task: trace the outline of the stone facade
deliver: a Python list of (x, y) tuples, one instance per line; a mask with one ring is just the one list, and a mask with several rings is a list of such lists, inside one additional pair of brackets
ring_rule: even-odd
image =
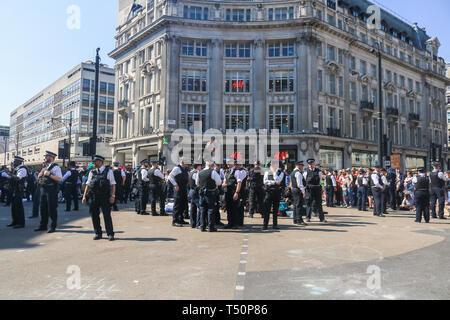
[(116, 113), (113, 145), (113, 158), (134, 165), (144, 158), (157, 156), (163, 149), (162, 138), (177, 128), (192, 129), (192, 120), (203, 119), (203, 131), (212, 128), (223, 130), (236, 128), (279, 129), (281, 133), (280, 151), (291, 160), (313, 157), (320, 160), (323, 166), (336, 168), (374, 165), (378, 143), (378, 81), (377, 58), (372, 49), (380, 42), (383, 55), (383, 130), (393, 142), (392, 153), (401, 155), (401, 168), (410, 168), (428, 164), (431, 143), (442, 145), (447, 141), (444, 93), (449, 80), (445, 77), (445, 61), (438, 57), (439, 40), (426, 35), (424, 29), (409, 25), (382, 10), (382, 30), (368, 31), (365, 12), (368, 2), (360, 0), (334, 1), (198, 1), (141, 1), (119, 0), (119, 16), (115, 48), (109, 55), (116, 60)]

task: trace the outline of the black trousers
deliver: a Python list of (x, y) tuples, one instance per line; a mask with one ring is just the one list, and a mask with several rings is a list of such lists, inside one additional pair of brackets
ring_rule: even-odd
[(432, 187), (431, 190), (430, 198), (431, 204), (431, 214), (433, 218), (436, 218), (436, 202), (438, 202), (439, 206), (439, 217), (443, 217), (444, 216), (445, 196), (445, 190), (438, 187)]
[(357, 188), (357, 202), (358, 210), (366, 210), (367, 200), (368, 188), (361, 186)]
[(416, 221), (422, 222), (422, 215), (426, 222), (430, 222), (430, 216), (429, 207), (430, 195), (428, 191), (422, 190), (416, 190), (414, 196), (415, 194), (416, 210)]
[(149, 199), (151, 206), (151, 210), (152, 214), (156, 214), (156, 206), (157, 200), (159, 200), (160, 210), (160, 214), (165, 214), (165, 203), (166, 199), (165, 194), (163, 188), (163, 186), (158, 184), (151, 184), (149, 187)]
[(389, 189), (389, 200), (390, 206), (392, 210), (397, 210), (396, 192), (396, 187), (394, 186), (390, 186)]
[(184, 221), (184, 215), (186, 211), (187, 209), (188, 211), (188, 200), (187, 189), (185, 188), (181, 188), (180, 186), (179, 192), (175, 191), (174, 197), (173, 218), (173, 223), (179, 223), (183, 221)]
[(389, 191), (388, 187), (385, 187), (385, 189), (382, 193), (382, 213), (387, 213), (387, 203), (389, 199)]
[(33, 196), (33, 208), (32, 215), (33, 217), (37, 217), (39, 216), (40, 204), (40, 187), (37, 187)]
[(116, 211), (118, 211), (117, 203), (123, 203), (123, 193), (124, 193), (123, 189), (123, 185), (116, 184), (116, 196), (115, 201), (113, 205), (113, 209)]
[[(126, 185), (124, 188), (123, 197), (123, 201), (126, 205), (128, 202), (128, 200), (130, 196), (131, 190), (130, 191), (131, 187), (132, 186)], [(131, 199), (130, 200), (131, 202)]]
[(264, 208), (265, 206), (264, 215), (264, 227), (268, 227), (269, 222), (270, 218), (270, 214), (272, 211), (273, 217), (273, 227), (277, 226), (279, 206), (280, 204), (281, 191), (278, 189), (273, 188), (273, 189), (268, 188), (266, 191), (264, 201)]
[(48, 228), (49, 218), (51, 219), (51, 229), (55, 229), (57, 225), (57, 217), (58, 195), (58, 187), (41, 187), (40, 194), (41, 192), (40, 199), (41, 219), (40, 226), (43, 228)]
[(334, 199), (333, 201), (334, 193), (334, 187), (332, 186), (327, 186), (326, 189), (326, 203), (327, 207), (333, 207), (333, 205)]
[(234, 227), (238, 226), (239, 222), (239, 199), (235, 201), (233, 198), (234, 194), (235, 194), (235, 190), (228, 191), (228, 189), (225, 195), (225, 200), (227, 215), (228, 225)]
[(382, 214), (382, 205), (384, 198), (384, 191), (379, 188), (373, 187), (372, 186), (372, 191), (374, 203), (374, 215), (378, 216)]
[(211, 230), (215, 228), (215, 220), (214, 209), (216, 201), (216, 191), (207, 191), (201, 193), (199, 197), (200, 211), (200, 225), (203, 231), (207, 226)]
[(74, 210), (78, 210), (79, 209), (78, 200), (78, 194), (77, 185), (67, 184), (64, 187), (64, 195), (66, 206), (66, 211), (71, 211), (71, 206), (73, 201), (74, 209)]
[(111, 214), (111, 205), (109, 202), (110, 195), (102, 196), (94, 195), (92, 200), (90, 204), (90, 211), (91, 217), (93, 224), (94, 230), (97, 235), (102, 235), (102, 229), (100, 221), (100, 209), (104, 217), (105, 228), (108, 236), (114, 236), (113, 224)]
[(305, 197), (306, 205), (306, 217), (311, 220), (311, 214), (313, 210), (319, 214), (319, 218), (321, 222), (325, 219), (322, 206), (322, 188), (320, 187), (314, 187), (310, 188), (306, 188), (306, 199)]
[(24, 226), (25, 224), (25, 218), (23, 204), (22, 199), (23, 201), (23, 193), (21, 192), (15, 191), (13, 194), (13, 198), (11, 203), (11, 207), (12, 223), (14, 225)]
[(294, 223), (298, 223), (303, 222), (303, 218), (301, 217), (305, 215), (304, 204), (304, 200), (303, 195), (300, 189), (296, 188), (293, 188), (292, 191), (294, 209), (293, 212), (293, 221)]
[[(249, 190), (249, 214), (252, 215), (256, 212), (259, 212), (258, 209), (261, 209), (261, 204), (263, 203), (264, 199), (264, 191), (263, 186), (251, 186)], [(259, 208), (258, 206), (259, 203)]]
[(138, 205), (137, 207), (138, 213), (145, 213), (146, 211), (147, 206), (149, 197), (149, 187), (146, 185), (140, 185), (138, 188), (138, 193), (139, 195), (137, 201)]
[(221, 221), (220, 209), (221, 205), (219, 197), (220, 198), (218, 191), (216, 191), (216, 201), (214, 209), (215, 223), (220, 223)]

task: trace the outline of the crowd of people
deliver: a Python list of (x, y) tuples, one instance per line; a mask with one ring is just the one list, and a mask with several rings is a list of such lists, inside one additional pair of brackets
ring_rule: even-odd
[[(232, 159), (228, 160), (225, 167), (212, 162), (189, 166), (183, 160), (171, 170), (162, 171), (159, 161), (143, 160), (137, 168), (126, 167), (115, 161), (112, 167), (104, 166), (105, 158), (97, 155), (89, 166), (77, 167), (76, 162), (70, 162), (67, 168), (62, 169), (55, 163), (56, 153), (46, 152), (45, 163), (36, 171), (23, 165), (24, 159), (16, 156), (10, 168), (2, 167), (0, 178), (0, 201), (11, 207), (12, 221), (8, 227), (20, 229), (25, 227), (23, 201), (34, 201), (31, 219), (41, 217), (40, 226), (35, 231), (56, 232), (58, 198), (64, 199), (66, 211), (79, 211), (79, 199), (84, 205), (88, 203), (97, 240), (103, 238), (99, 212), (103, 213), (108, 240), (114, 240), (114, 231), (110, 210), (119, 211), (118, 204), (126, 204), (134, 199), (136, 213), (140, 215), (167, 216), (166, 205), (172, 201), (172, 226), (181, 228), (185, 225), (205, 231), (216, 232), (220, 229), (239, 229), (243, 227), (245, 214), (251, 219), (259, 212), (263, 218), (263, 230), (267, 230), (271, 214), (273, 219), (272, 228), (278, 229), (278, 216), (290, 212), (295, 225), (308, 225), (314, 215), (323, 223), (327, 222), (323, 206), (332, 207), (356, 208), (360, 211), (372, 210), (375, 216), (384, 217), (390, 208), (394, 210), (416, 211), (416, 222), (421, 222), (423, 217), (427, 224), (431, 218), (445, 219), (444, 209), (449, 200), (449, 190), (450, 172), (445, 174), (440, 169), (439, 163), (432, 163), (433, 170), (427, 174), (423, 167), (405, 174), (391, 168), (385, 169), (381, 167), (337, 170), (323, 168), (313, 159), (296, 162), (294, 171), (290, 172), (280, 167), (278, 160), (263, 166), (257, 161), (251, 166), (245, 166)], [(226, 212), (226, 224), (222, 223), (221, 212)], [(152, 213), (146, 211), (149, 204)]]

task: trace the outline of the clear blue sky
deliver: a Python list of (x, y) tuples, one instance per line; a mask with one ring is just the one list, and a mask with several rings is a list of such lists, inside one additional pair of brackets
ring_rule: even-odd
[[(114, 38), (117, 19), (117, 0), (42, 0), (36, 1), (28, 0), (26, 1), (2, 1), (0, 5), (0, 29), (8, 31), (2, 33), (0, 56), (2, 75), (0, 79), (1, 106), (2, 114), (0, 118), (0, 125), (9, 125), (9, 115), (11, 111), (32, 97), (80, 62), (94, 59), (96, 47), (101, 47), (102, 63), (113, 66), (114, 62), (107, 55), (114, 47)], [(381, 4), (386, 6), (412, 22), (418, 22), (420, 27), (425, 27), (429, 35), (439, 37), (441, 43), (440, 55), (450, 62), (450, 34), (448, 24), (448, 15), (450, 11), (450, 0), (431, 0), (427, 1), (419, 0), (376, 0)], [(81, 30), (70, 30), (67, 26), (68, 15), (65, 10), (72, 5), (78, 5), (81, 10)]]

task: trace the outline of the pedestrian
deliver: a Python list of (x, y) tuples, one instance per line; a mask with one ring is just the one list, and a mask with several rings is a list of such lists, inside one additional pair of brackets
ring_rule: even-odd
[(264, 200), (264, 186), (263, 179), (264, 175), (263, 171), (261, 167), (260, 161), (254, 161), (254, 167), (250, 169), (248, 174), (249, 194), (249, 217), (253, 218), (255, 212), (259, 212), (263, 215), (262, 209), (262, 204)]
[(124, 187), (123, 200), (126, 205), (129, 202), (127, 201), (132, 201), (131, 197), (130, 199), (132, 181), (132, 177), (131, 168), (127, 167), (125, 171), (125, 178)]
[(114, 178), (116, 182), (116, 196), (115, 201), (113, 205), (113, 211), (119, 211), (117, 204), (118, 202), (123, 204), (124, 186), (126, 177), (125, 173), (120, 167), (120, 162), (114, 162), (112, 171), (113, 171)]
[(384, 186), (382, 182), (381, 173), (381, 168), (380, 164), (375, 166), (375, 171), (371, 176), (370, 185), (371, 187), (374, 200), (374, 216), (384, 217), (384, 214), (382, 212), (382, 203), (384, 198), (383, 194), (384, 190)]
[(197, 182), (197, 178), (199, 173), (202, 169), (202, 164), (194, 164), (194, 168), (189, 172), (189, 188), (190, 210), (190, 225), (192, 228), (196, 228), (200, 227), (201, 223), (200, 218), (200, 200), (199, 187)]
[(73, 201), (74, 207), (74, 211), (79, 211), (78, 198), (78, 194), (77, 185), (79, 174), (74, 161), (70, 161), (68, 165), (69, 165), (69, 169), (64, 175), (62, 179), (63, 185), (63, 189), (66, 206), (66, 212), (71, 212), (71, 205)]
[(90, 171), (86, 185), (86, 188), (83, 197), (82, 203), (86, 205), (88, 194), (91, 198), (90, 205), (90, 212), (95, 233), (94, 241), (102, 239), (102, 229), (100, 221), (100, 209), (102, 212), (106, 230), (109, 241), (114, 241), (114, 232), (111, 214), (111, 206), (115, 203), (116, 183), (113, 172), (109, 166), (104, 166), (105, 157), (99, 155), (95, 155), (93, 160), (94, 162), (95, 168)]
[(326, 193), (326, 206), (329, 207), (334, 207), (334, 197), (335, 191), (337, 188), (337, 183), (335, 177), (334, 177), (332, 169), (326, 169), (325, 172), (326, 176), (325, 177), (324, 185)]
[(217, 230), (215, 227), (216, 224), (214, 211), (215, 205), (217, 201), (217, 188), (222, 185), (222, 180), (220, 176), (217, 172), (213, 167), (213, 162), (209, 161), (206, 162), (205, 168), (196, 174), (195, 179), (195, 183), (198, 187), (199, 193), (200, 215), (200, 227), (202, 232), (204, 232), (208, 229), (209, 232), (216, 232)]
[(365, 172), (363, 169), (359, 169), (359, 174), (356, 180), (357, 192), (357, 202), (358, 210), (361, 211), (367, 211), (366, 207), (367, 203), (367, 198), (369, 183), (367, 177), (365, 176)]
[(437, 219), (436, 207), (438, 201), (439, 209), (438, 214), (440, 219), (444, 220), (447, 218), (444, 216), (445, 196), (445, 184), (448, 179), (440, 169), (440, 164), (436, 162), (437, 163), (433, 163), (433, 170), (430, 175), (431, 185), (431, 193), (430, 197), (431, 203), (431, 214), (432, 218)]
[[(152, 216), (166, 216), (165, 207), (166, 195), (165, 195), (163, 183), (165, 178), (163, 174), (159, 168), (159, 160), (151, 160), (152, 166), (148, 171), (149, 187), (149, 200), (151, 207)], [(156, 212), (156, 204), (159, 200), (159, 213)]]
[(174, 167), (170, 173), (168, 178), (174, 187), (174, 204), (173, 213), (172, 226), (177, 227), (182, 227), (183, 225), (190, 224), (184, 220), (184, 214), (188, 207), (188, 186), (189, 174), (187, 170), (187, 165), (182, 158), (178, 166)]
[(421, 223), (423, 217), (426, 223), (429, 223), (430, 221), (429, 203), (430, 197), (429, 189), (430, 187), (431, 179), (425, 175), (425, 168), (418, 168), (418, 173), (419, 173), (416, 177), (412, 178), (412, 182), (414, 185), (415, 194), (416, 214), (416, 218), (415, 223)]
[(319, 216), (320, 222), (326, 223), (327, 221), (324, 216), (322, 205), (322, 188), (321, 184), (322, 176), (321, 171), (315, 167), (315, 159), (307, 159), (308, 167), (303, 174), (306, 181), (306, 222), (311, 222), (311, 215), (314, 206), (314, 210), (318, 212)]
[(381, 173), (381, 184), (383, 185), (384, 189), (382, 193), (382, 213), (385, 215), (387, 215), (387, 205), (389, 198), (389, 192), (390, 185), (387, 179), (387, 170), (384, 168), (382, 168)]
[(264, 223), (263, 230), (268, 230), (268, 226), (270, 218), (271, 211), (273, 215), (273, 229), (279, 230), (278, 223), (278, 215), (282, 188), (282, 184), (284, 179), (284, 174), (283, 170), (279, 168), (278, 161), (279, 160), (275, 160), (271, 163), (270, 170), (265, 173), (264, 178), (265, 191), (264, 208)]
[(10, 178), (10, 187), (12, 191), (11, 214), (12, 218), (12, 222), (7, 226), (16, 229), (20, 229), (25, 227), (25, 218), (23, 205), (23, 201), (25, 190), (25, 184), (28, 174), (28, 169), (23, 165), (24, 159), (20, 157), (16, 156), (14, 159), (13, 172)]
[(306, 181), (303, 175), (304, 161), (298, 161), (294, 170), (291, 175), (291, 191), (293, 199), (294, 210), (293, 215), (293, 223), (297, 225), (307, 225), (303, 219), (304, 214), (305, 216), (304, 204), (306, 195), (306, 191), (305, 187)]
[(148, 159), (145, 159), (140, 162), (141, 165), (137, 171), (136, 177), (137, 175), (138, 196), (136, 200), (136, 208), (137, 214), (142, 215), (150, 215), (146, 210), (148, 202), (149, 196), (149, 179), (148, 177), (149, 163)]

